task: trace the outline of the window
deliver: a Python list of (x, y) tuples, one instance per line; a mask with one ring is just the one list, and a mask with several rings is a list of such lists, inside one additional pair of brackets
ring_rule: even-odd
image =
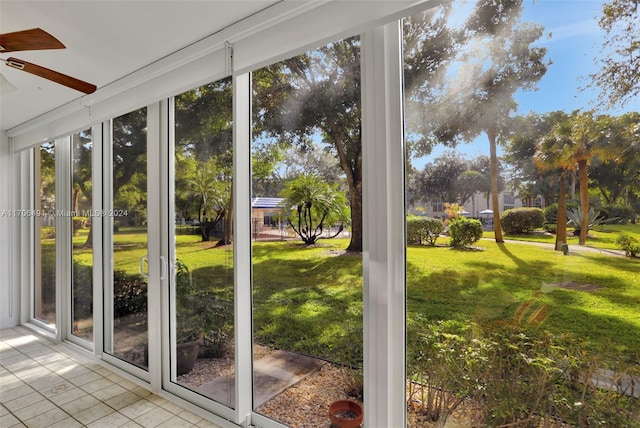
[(51, 141), (43, 144), (34, 149), (36, 213), (33, 217), (35, 225), (35, 260), (34, 283), (34, 317), (52, 326), (56, 324), (56, 185), (55, 142)]
[(89, 341), (93, 341), (93, 268), (94, 264), (92, 247), (93, 243), (93, 221), (100, 221), (100, 217), (96, 218), (92, 209), (92, 157), (93, 147), (90, 130), (71, 135), (71, 158), (72, 172), (71, 203), (70, 210), (71, 214), (72, 246), (72, 286), (71, 290), (72, 334)]
[[(362, 401), (363, 378), (362, 173), (362, 151), (360, 123), (360, 40), (351, 37), (253, 72), (253, 120), (254, 138), (252, 144), (253, 193), (257, 203), (278, 200), (277, 205), (254, 217), (262, 226), (261, 232), (254, 234), (252, 248), (253, 292), (253, 341), (254, 411), (283, 423), (301, 426), (330, 426), (328, 408), (332, 401), (351, 397)], [(280, 367), (286, 381), (274, 385), (268, 367)], [(291, 404), (308, 409), (292, 419)], [(279, 222), (286, 231), (271, 228), (269, 218)]]

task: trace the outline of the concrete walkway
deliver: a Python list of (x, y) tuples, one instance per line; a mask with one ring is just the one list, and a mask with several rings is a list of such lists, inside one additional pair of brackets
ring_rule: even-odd
[[(257, 408), (289, 387), (297, 383), (315, 371), (320, 369), (327, 362), (315, 358), (287, 351), (278, 350), (254, 361), (253, 365), (254, 379), (254, 406)], [(209, 396), (215, 400), (224, 403), (228, 403), (231, 407), (235, 407), (235, 376), (218, 378), (199, 386), (195, 390)]]
[[(578, 253), (592, 253), (612, 256), (619, 257), (625, 257), (624, 251), (620, 250), (598, 248), (587, 246), (582, 246), (573, 244), (575, 245), (569, 245), (569, 255), (573, 252)], [(505, 239), (505, 244), (516, 244), (531, 245), (552, 250), (556, 249), (554, 243), (543, 243), (539, 242), (525, 241)], [(495, 239), (491, 238), (481, 238), (484, 240), (493, 241), (495, 242)]]

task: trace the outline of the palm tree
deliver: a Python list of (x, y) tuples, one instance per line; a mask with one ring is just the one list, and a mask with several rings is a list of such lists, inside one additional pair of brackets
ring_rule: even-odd
[[(321, 238), (326, 223), (330, 223), (335, 220), (344, 218), (343, 212), (346, 205), (346, 196), (335, 187), (323, 181), (316, 175), (305, 174), (287, 183), (286, 188), (279, 194), (285, 198), (281, 203), (284, 210), (292, 209), (292, 215), (287, 217), (288, 223), (307, 245), (315, 244)], [(342, 225), (338, 231), (328, 238), (336, 237), (343, 230)]]
[[(614, 154), (609, 143), (610, 136), (608, 121), (604, 118), (594, 118), (592, 112), (574, 113), (570, 118), (566, 128), (568, 138), (563, 149), (569, 160), (578, 166), (581, 205), (582, 213), (589, 213), (588, 174), (588, 167), (594, 156), (604, 160), (612, 158)], [(584, 215), (581, 222), (579, 244), (585, 246), (588, 227), (588, 217)]]
[(553, 127), (551, 131), (539, 140), (534, 158), (534, 161), (537, 167), (544, 171), (556, 171), (560, 177), (556, 233), (555, 250), (560, 251), (567, 240), (567, 212), (566, 189), (566, 177), (573, 169), (575, 164), (567, 154), (564, 149), (568, 144), (570, 128), (566, 122), (560, 122)]

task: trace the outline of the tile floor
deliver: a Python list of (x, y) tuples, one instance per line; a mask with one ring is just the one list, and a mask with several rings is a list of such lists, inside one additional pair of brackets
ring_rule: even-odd
[(22, 327), (0, 330), (0, 427), (61, 427), (65, 428), (82, 427), (169, 427), (173, 428), (188, 427), (214, 427), (218, 426), (189, 411), (127, 380), (68, 348), (39, 337)]

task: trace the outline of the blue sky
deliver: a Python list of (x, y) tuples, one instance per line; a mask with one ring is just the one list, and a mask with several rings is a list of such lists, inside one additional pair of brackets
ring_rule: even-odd
[[(597, 96), (597, 92), (591, 89), (579, 90), (587, 85), (589, 75), (598, 69), (593, 60), (600, 52), (604, 32), (598, 27), (597, 20), (601, 13), (603, 1), (589, 0), (525, 0), (523, 21), (541, 23), (545, 29), (545, 35), (551, 32), (551, 38), (540, 39), (537, 44), (544, 46), (548, 49), (546, 58), (552, 61), (547, 72), (538, 84), (538, 92), (518, 92), (515, 96), (518, 106), (518, 114), (525, 114), (532, 112), (543, 113), (558, 110), (571, 111), (581, 108), (589, 108)], [(488, 155), (488, 142), (484, 134), (472, 142), (458, 146), (456, 150), (471, 158), (481, 154)], [(424, 166), (425, 161), (433, 159), (448, 149), (438, 145), (428, 158), (418, 160), (413, 164), (420, 169)], [(620, 114), (626, 111), (637, 111), (640, 107), (640, 100), (636, 103), (628, 103), (624, 110), (609, 111), (608, 114)]]

